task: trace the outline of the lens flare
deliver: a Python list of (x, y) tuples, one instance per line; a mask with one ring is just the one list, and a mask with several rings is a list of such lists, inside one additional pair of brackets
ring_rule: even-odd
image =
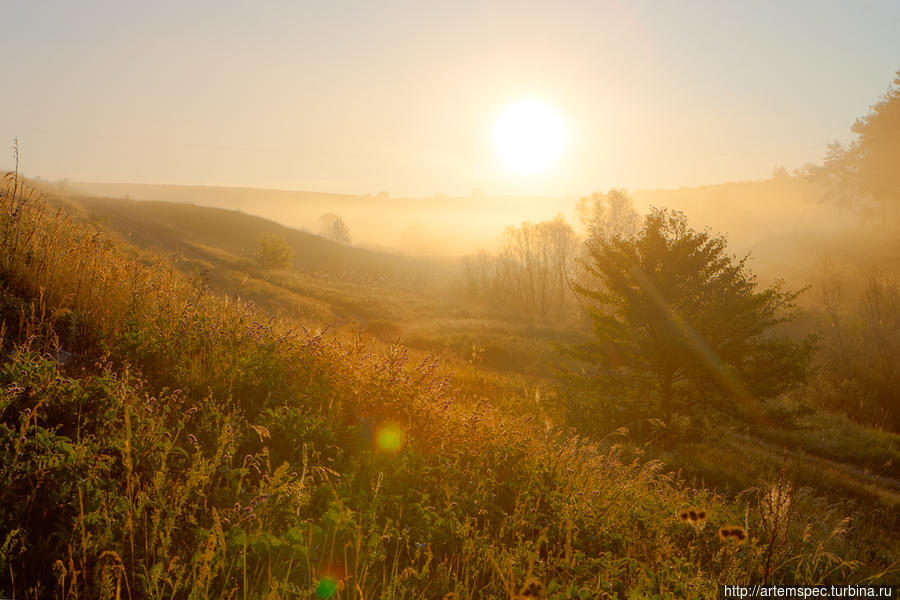
[(326, 576), (321, 579), (318, 584), (316, 590), (316, 596), (321, 599), (325, 600), (334, 597), (338, 589), (338, 581), (332, 577)]
[(376, 444), (379, 450), (390, 453), (396, 453), (402, 448), (404, 441), (404, 432), (400, 427), (394, 424), (385, 424), (379, 428), (376, 434)]

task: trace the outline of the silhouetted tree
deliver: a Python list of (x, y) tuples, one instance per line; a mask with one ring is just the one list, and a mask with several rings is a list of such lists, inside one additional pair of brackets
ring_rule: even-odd
[(570, 296), (568, 271), (577, 250), (577, 239), (573, 229), (560, 215), (554, 219), (536, 224), (526, 222), (517, 227), (508, 227), (501, 238), (501, 244), (496, 267), (497, 287), (505, 301), (521, 311), (543, 318), (551, 316), (560, 317), (566, 309)]
[(785, 181), (790, 180), (791, 176), (787, 169), (783, 165), (779, 165), (774, 167), (772, 173), (772, 179), (778, 181)]
[(852, 303), (849, 291), (836, 280), (829, 281), (823, 287), (823, 311), (826, 321), (821, 328), (823, 343), (819, 358), (822, 366), (817, 375), (817, 396), (830, 408), (837, 409), (857, 420), (896, 432), (900, 431), (900, 388), (896, 385), (900, 376), (900, 282), (878, 271), (871, 273), (856, 302)]
[[(633, 202), (625, 191), (614, 188), (605, 193), (597, 191), (590, 196), (581, 198), (576, 205), (576, 215), (585, 232), (587, 242), (581, 246), (579, 253), (580, 258), (579, 265), (583, 265), (587, 255), (587, 248), (602, 239), (608, 239), (616, 237), (632, 237), (640, 228), (642, 218), (633, 207)], [(583, 267), (577, 266), (573, 271), (573, 280), (582, 285), (592, 285), (596, 283)]]
[(340, 244), (349, 245), (352, 241), (349, 230), (349, 228), (343, 218), (333, 213), (326, 213), (319, 218), (322, 235)]
[(282, 236), (275, 234), (264, 234), (258, 238), (257, 261), (262, 267), (269, 268), (291, 268), (294, 256), (294, 252), (287, 242)]
[(874, 203), (883, 221), (887, 218), (888, 208), (900, 206), (900, 122), (900, 71), (898, 71), (892, 85), (866, 116), (857, 119), (852, 130), (858, 137), (846, 146), (836, 142), (830, 144), (823, 167), (813, 170), (813, 179), (823, 182), (828, 188), (829, 197), (865, 216), (871, 213), (862, 203)]
[(466, 293), (472, 298), (522, 314), (543, 318), (561, 318), (572, 305), (574, 299), (569, 286), (570, 273), (577, 250), (578, 244), (574, 231), (561, 215), (552, 220), (538, 223), (524, 222), (519, 227), (509, 226), (502, 235), (498, 255), (492, 256), (483, 251), (464, 257), (462, 264), (462, 272)]
[(625, 191), (613, 188), (607, 193), (596, 192), (588, 197), (581, 198), (576, 205), (576, 213), (578, 218), (585, 230), (589, 242), (602, 238), (632, 236), (639, 230), (641, 223), (641, 218), (634, 208), (632, 200)]
[(639, 233), (630, 237), (596, 237), (588, 243), (588, 257), (584, 266), (598, 284), (589, 288), (578, 284), (575, 290), (588, 301), (595, 337), (591, 342), (570, 348), (568, 355), (582, 362), (584, 373), (570, 369), (567, 392), (578, 396), (575, 407), (607, 402), (605, 417), (614, 427), (642, 416), (661, 416), (669, 422), (674, 414), (692, 407), (729, 406), (740, 400), (750, 402), (778, 395), (806, 378), (814, 346), (812, 336), (798, 342), (774, 333), (778, 325), (793, 318), (789, 311), (800, 292), (784, 292), (779, 284), (760, 290), (745, 261), (726, 254), (726, 238), (691, 229), (682, 213), (653, 208)]

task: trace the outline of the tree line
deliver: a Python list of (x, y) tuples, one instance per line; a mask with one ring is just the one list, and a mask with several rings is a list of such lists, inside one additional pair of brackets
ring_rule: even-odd
[(622, 236), (633, 235), (639, 228), (641, 219), (628, 195), (622, 190), (613, 189), (605, 193), (597, 192), (580, 200), (576, 207), (576, 214), (583, 231), (580, 236), (561, 214), (550, 220), (538, 223), (524, 222), (517, 226), (508, 226), (500, 238), (498, 251), (494, 255), (481, 251), (464, 257), (462, 267), (464, 287), (469, 299), (483, 302), (500, 310), (539, 319), (566, 319), (579, 315), (579, 300), (571, 283), (583, 280), (586, 274), (581, 262), (585, 257), (585, 244), (613, 235)]
[(892, 83), (884, 95), (871, 108), (868, 114), (857, 119), (851, 129), (856, 137), (846, 145), (836, 141), (830, 144), (823, 164), (807, 167), (809, 178), (824, 185), (828, 199), (857, 214), (864, 220), (879, 220), (883, 223), (900, 220), (900, 70), (898, 70)]

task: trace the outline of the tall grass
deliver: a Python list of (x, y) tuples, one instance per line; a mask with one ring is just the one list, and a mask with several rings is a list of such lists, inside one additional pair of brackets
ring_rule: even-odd
[[(789, 531), (772, 561), (763, 518), (749, 498), (729, 501), (706, 490), (690, 488), (661, 463), (614, 445), (602, 447), (565, 434), (529, 412), (511, 415), (490, 402), (463, 402), (432, 359), (413, 364), (401, 345), (374, 352), (362, 333), (342, 339), (266, 317), (244, 302), (212, 295), (200, 278), (185, 278), (163, 259), (145, 265), (95, 230), (51, 211), (17, 176), (8, 175), (0, 192), (1, 359), (0, 384), (0, 594), (13, 597), (334, 598), (513, 598), (524, 588), (561, 599), (632, 595), (714, 596), (717, 584), (766, 580), (847, 581), (856, 576), (891, 577), (891, 556), (862, 565), (833, 550), (827, 533)], [(748, 529), (748, 542), (737, 547), (717, 541), (716, 529), (737, 523)], [(677, 516), (685, 506), (702, 506), (708, 515), (708, 528), (686, 527)]]

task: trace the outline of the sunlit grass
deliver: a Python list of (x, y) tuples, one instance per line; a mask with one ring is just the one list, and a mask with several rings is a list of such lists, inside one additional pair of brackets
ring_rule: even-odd
[[(247, 303), (212, 293), (201, 277), (188, 278), (163, 258), (148, 265), (92, 228), (48, 211), (37, 196), (10, 191), (10, 177), (0, 199), (0, 266), (3, 282), (0, 387), (0, 543), (0, 593), (11, 596), (126, 597), (405, 597), (501, 598), (522, 590), (532, 578), (551, 597), (588, 597), (667, 593), (678, 596), (716, 594), (718, 582), (741, 583), (760, 577), (766, 545), (754, 532), (762, 519), (749, 493), (734, 500), (689, 486), (665, 465), (634, 449), (572, 437), (545, 419), (539, 389), (525, 389), (518, 411), (496, 396), (512, 384), (472, 363), (455, 388), (436, 362), (387, 342), (373, 345), (361, 332), (337, 335), (273, 318)], [(788, 561), (778, 565), (772, 580), (845, 581), (868, 576), (888, 581), (894, 554), (854, 564), (861, 549), (837, 531), (850, 508), (796, 495)], [(722, 553), (715, 544), (718, 529), (737, 523), (749, 531), (743, 551)], [(687, 507), (705, 510), (707, 528), (687, 527), (674, 516)], [(60, 349), (74, 355), (65, 366)]]

